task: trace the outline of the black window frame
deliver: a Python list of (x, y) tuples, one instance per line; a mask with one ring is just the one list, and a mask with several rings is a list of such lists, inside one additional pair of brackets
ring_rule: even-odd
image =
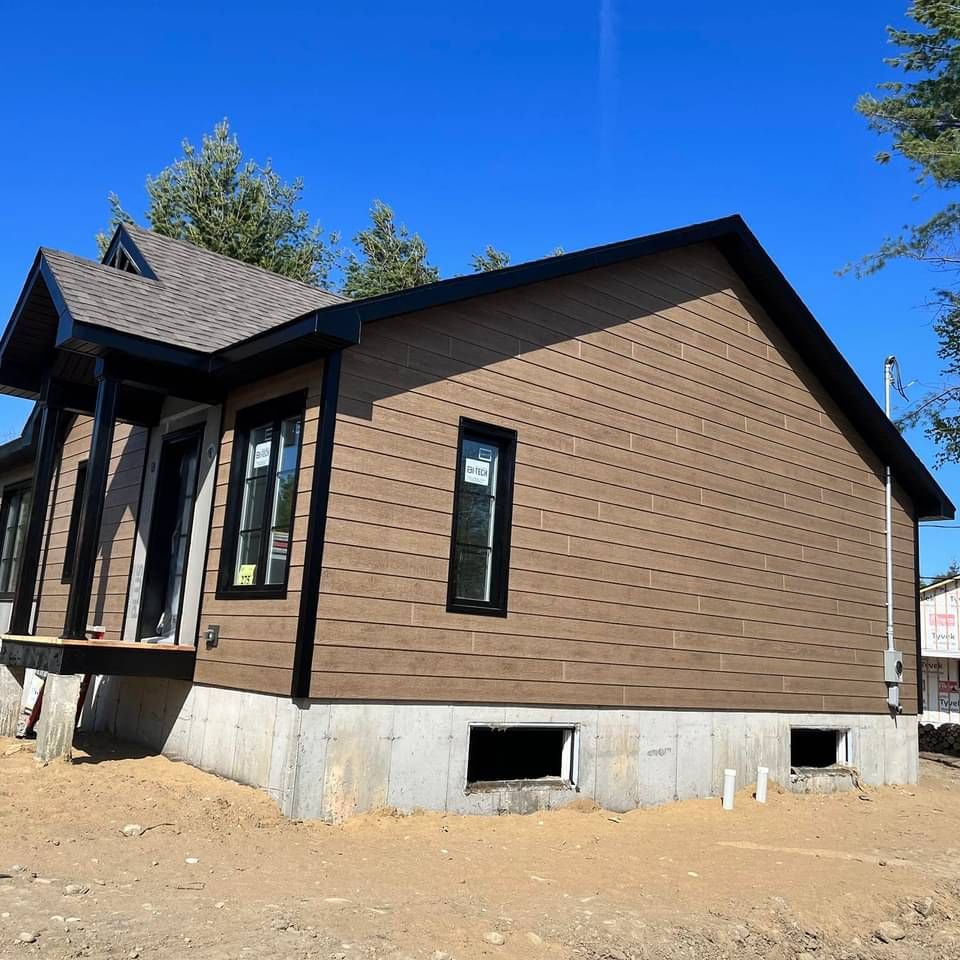
[[(216, 595), (217, 599), (286, 599), (288, 589), (298, 491), (304, 441), (307, 391), (301, 390), (241, 409), (235, 414), (228, 491)], [(300, 416), (301, 431), (294, 471), (295, 477), (291, 499), (290, 542), (282, 582), (277, 584), (264, 584), (240, 585), (233, 583), (245, 484), (246, 461), (248, 454), (250, 430), (270, 421), (274, 427), (274, 436), (279, 438), (282, 422), (295, 416)], [(272, 504), (276, 481), (276, 466), (279, 449), (279, 443), (271, 452), (265, 504)], [(266, 572), (266, 563), (261, 563), (257, 566), (263, 568), (262, 577)], [(270, 537), (264, 538), (264, 551)], [(269, 511), (265, 509), (264, 518), (268, 517)]]
[[(13, 497), (17, 496), (19, 500), (20, 518), (18, 524), (29, 521), (29, 497), (31, 493), (32, 485), (30, 480), (10, 484), (3, 488), (0, 504), (0, 555), (2, 555), (3, 539), (6, 529), (8, 517)], [(6, 590), (0, 589), (0, 600), (8, 601), (14, 598), (17, 576), (13, 576)], [(24, 504), (26, 504), (28, 513), (25, 519), (23, 515)]]
[[(447, 612), (504, 617), (508, 614), (510, 557), (513, 513), (513, 503), (517, 442), (517, 431), (461, 416), (459, 424), (455, 469), (453, 511), (451, 525), (448, 573)], [(461, 494), (464, 482), (461, 467), (465, 439), (500, 446), (503, 463), (498, 466), (491, 577), (491, 597), (489, 601), (470, 600), (457, 597), (455, 577), (456, 570), (457, 531)]]
[(87, 472), (88, 461), (82, 461), (77, 465), (65, 551), (61, 571), (61, 584), (70, 584), (73, 578), (76, 548), (83, 508), (84, 496), (86, 490)]

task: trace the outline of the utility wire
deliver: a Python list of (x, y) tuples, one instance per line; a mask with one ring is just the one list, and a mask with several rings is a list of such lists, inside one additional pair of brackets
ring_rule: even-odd
[(892, 385), (898, 394), (902, 397), (904, 401), (909, 402), (909, 398), (905, 392), (902, 382), (900, 365), (898, 360), (895, 357), (892, 367), (892, 371), (895, 375), (895, 379), (892, 383)]

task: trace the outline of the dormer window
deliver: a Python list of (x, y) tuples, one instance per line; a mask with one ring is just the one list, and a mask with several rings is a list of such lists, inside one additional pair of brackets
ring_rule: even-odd
[(106, 262), (106, 265), (127, 272), (140, 275), (140, 271), (135, 263), (122, 244), (118, 243), (114, 251)]

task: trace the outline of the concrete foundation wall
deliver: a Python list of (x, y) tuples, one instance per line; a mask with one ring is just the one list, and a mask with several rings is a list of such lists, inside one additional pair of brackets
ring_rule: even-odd
[[(849, 730), (851, 761), (867, 784), (915, 783), (918, 775), (917, 724), (915, 717), (686, 711), (641, 709), (539, 708), (402, 703), (292, 702), (287, 698), (177, 682), (107, 677), (100, 679), (84, 713), (82, 727), (141, 743), (212, 772), (268, 791), (286, 814), (294, 818), (335, 820), (383, 806), (468, 813), (522, 812), (565, 805), (579, 795), (591, 797), (606, 808), (619, 811), (681, 799), (720, 795), (725, 767), (738, 770), (738, 786), (754, 783), (757, 765), (766, 765), (773, 780), (789, 786), (790, 726), (836, 727)], [(467, 793), (465, 787), (469, 724), (537, 723), (570, 725), (577, 729), (578, 773), (577, 790), (540, 786)]]

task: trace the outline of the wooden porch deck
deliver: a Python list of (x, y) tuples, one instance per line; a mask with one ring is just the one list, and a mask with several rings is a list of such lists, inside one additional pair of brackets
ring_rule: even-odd
[(197, 650), (191, 646), (182, 646), (96, 640), (72, 640), (60, 638), (5, 634), (0, 637), (0, 663), (13, 667), (24, 667), (42, 670), (55, 674), (86, 674), (151, 677), (192, 680)]

